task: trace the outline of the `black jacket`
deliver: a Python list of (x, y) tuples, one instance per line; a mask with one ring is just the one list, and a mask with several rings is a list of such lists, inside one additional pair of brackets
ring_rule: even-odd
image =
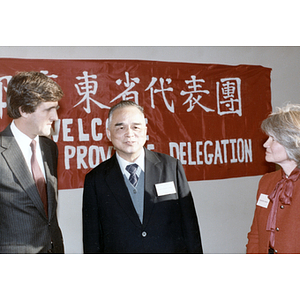
[[(183, 168), (179, 160), (164, 154), (150, 151), (145, 149), (145, 180), (143, 225), (141, 223), (133, 205), (115, 154), (109, 159), (98, 166), (86, 175), (83, 196), (83, 235), (84, 253), (202, 253), (202, 248), (199, 228), (193, 200)], [(155, 187), (155, 183), (164, 183), (174, 181), (176, 193), (158, 196)]]

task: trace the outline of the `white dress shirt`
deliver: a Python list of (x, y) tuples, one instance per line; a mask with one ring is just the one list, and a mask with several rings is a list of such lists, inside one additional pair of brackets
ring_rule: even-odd
[(124, 175), (129, 179), (130, 175), (130, 173), (126, 170), (126, 166), (131, 164), (136, 163), (139, 167), (136, 172), (136, 175), (139, 177), (142, 170), (144, 173), (144, 163), (145, 165), (144, 158), (145, 157), (144, 148), (140, 156), (133, 162), (129, 162), (119, 156), (117, 152), (116, 155), (120, 167), (123, 174)]
[[(31, 165), (31, 161), (32, 151), (30, 145), (30, 144), (33, 140), (27, 136), (27, 135), (23, 133), (18, 129), (13, 121), (10, 126), (12, 132), (21, 150), (26, 161), (28, 167), (32, 175)], [(44, 166), (40, 148), (39, 140), (39, 136), (35, 136), (37, 137), (35, 139), (37, 143), (36, 150), (37, 160), (41, 169), (42, 172), (45, 178), (46, 179)]]

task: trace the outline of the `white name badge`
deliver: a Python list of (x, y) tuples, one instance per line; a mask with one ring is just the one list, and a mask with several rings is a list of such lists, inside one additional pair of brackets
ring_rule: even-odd
[(169, 181), (171, 182), (168, 182), (156, 184), (155, 185), (158, 196), (162, 196), (176, 193), (176, 191), (175, 186), (173, 181)]
[(268, 197), (269, 196), (265, 194), (261, 194), (258, 200), (257, 205), (262, 207), (267, 208), (270, 200)]

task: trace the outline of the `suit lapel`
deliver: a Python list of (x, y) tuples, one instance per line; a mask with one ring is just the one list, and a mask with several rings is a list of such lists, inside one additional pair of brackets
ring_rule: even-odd
[(3, 131), (2, 140), (2, 147), (7, 149), (2, 152), (2, 154), (8, 165), (11, 170), (19, 182), (21, 186), (28, 195), (42, 215), (46, 218), (46, 216), (41, 199), (40, 198), (37, 188), (29, 170), (23, 155), (14, 137), (13, 136), (9, 127), (8, 127)]
[(144, 204), (144, 210), (143, 225), (146, 226), (149, 221), (152, 211), (154, 207), (154, 203), (156, 202), (157, 196), (155, 185), (156, 183), (161, 181), (162, 171), (162, 169), (160, 161), (158, 157), (152, 152), (146, 149), (145, 150), (145, 181)]
[(108, 186), (114, 195), (116, 200), (131, 220), (136, 226), (140, 227), (141, 225), (140, 221), (133, 204), (129, 193), (125, 183), (123, 175), (121, 171), (115, 153), (111, 160), (111, 164), (107, 167), (107, 171), (106, 182)]

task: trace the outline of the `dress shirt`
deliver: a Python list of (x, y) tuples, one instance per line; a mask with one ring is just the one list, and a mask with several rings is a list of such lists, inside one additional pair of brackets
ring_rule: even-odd
[(131, 164), (136, 163), (139, 167), (136, 172), (136, 174), (139, 178), (141, 171), (144, 171), (144, 163), (145, 165), (144, 158), (145, 155), (144, 150), (144, 148), (140, 156), (133, 162), (129, 162), (119, 156), (117, 152), (116, 155), (120, 167), (123, 174), (124, 175), (129, 179), (130, 175), (130, 173), (126, 170), (126, 166)]
[[(18, 129), (13, 120), (10, 127), (13, 134), (21, 150), (31, 173), (32, 175), (31, 165), (31, 161), (32, 151), (30, 145), (32, 141), (32, 139)], [(46, 179), (44, 166), (39, 142), (39, 136), (36, 136), (35, 139), (37, 144), (36, 149), (37, 160), (44, 176), (45, 178)]]

